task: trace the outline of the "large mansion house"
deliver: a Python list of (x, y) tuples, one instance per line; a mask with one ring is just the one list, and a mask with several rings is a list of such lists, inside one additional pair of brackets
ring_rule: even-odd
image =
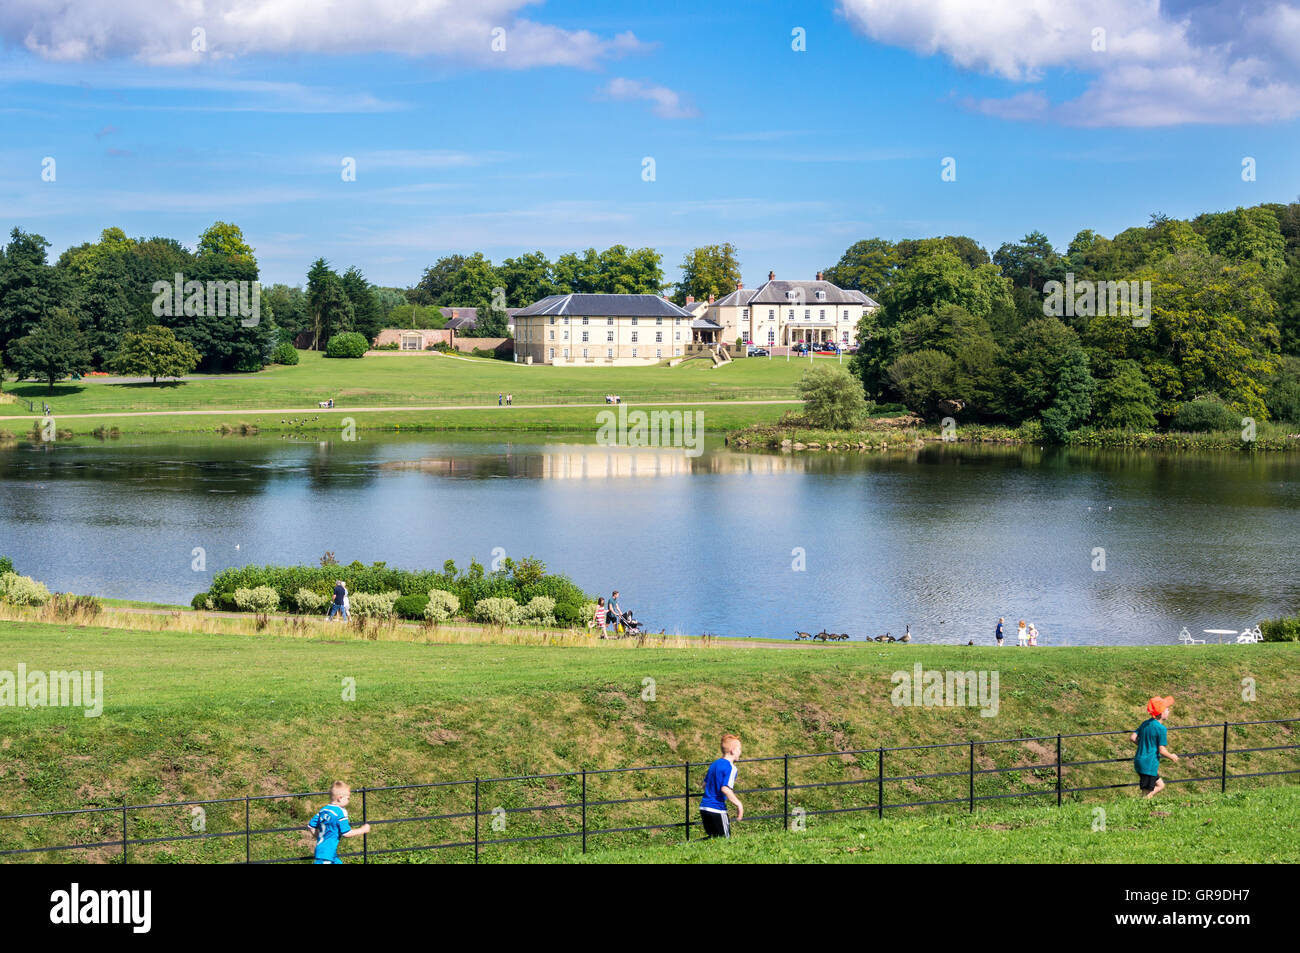
[(694, 315), (666, 299), (654, 294), (568, 294), (548, 296), (514, 314), (514, 341), (516, 362), (559, 365), (645, 365), (683, 355), (687, 346), (693, 342)]
[(815, 280), (778, 281), (770, 271), (768, 280), (755, 289), (746, 289), (739, 283), (735, 291), (717, 300), (704, 303), (688, 302), (687, 308), (704, 306), (700, 316), (720, 327), (719, 340), (731, 343), (737, 339), (754, 346), (785, 347), (800, 342), (832, 342), (844, 347), (857, 346), (857, 324), (863, 316), (879, 307), (878, 303), (860, 291), (843, 289), (825, 280), (819, 271)]

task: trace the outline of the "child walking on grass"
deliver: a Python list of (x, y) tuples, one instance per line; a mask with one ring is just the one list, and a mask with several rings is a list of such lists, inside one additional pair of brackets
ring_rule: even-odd
[(308, 823), (309, 830), (315, 835), (316, 841), (314, 855), (314, 864), (342, 864), (338, 854), (340, 838), (360, 836), (370, 832), (370, 824), (364, 824), (356, 828), (351, 828), (346, 809), (350, 799), (350, 786), (342, 781), (335, 781), (331, 787), (329, 804), (321, 809)]
[(1164, 790), (1165, 782), (1159, 776), (1159, 760), (1162, 755), (1176, 762), (1180, 759), (1167, 748), (1167, 728), (1163, 722), (1174, 703), (1174, 697), (1152, 697), (1147, 704), (1147, 711), (1150, 716), (1131, 736), (1131, 741), (1137, 745), (1134, 761), (1135, 770), (1139, 777), (1139, 785), (1147, 800)]
[(710, 765), (705, 776), (703, 796), (700, 803), (700, 818), (707, 838), (720, 837), (726, 838), (730, 836), (730, 827), (727, 803), (733, 803), (737, 808), (737, 823), (743, 818), (743, 803), (735, 796), (734, 789), (737, 769), (735, 763), (740, 756), (742, 748), (740, 738), (733, 734), (723, 734), (721, 741), (722, 756)]

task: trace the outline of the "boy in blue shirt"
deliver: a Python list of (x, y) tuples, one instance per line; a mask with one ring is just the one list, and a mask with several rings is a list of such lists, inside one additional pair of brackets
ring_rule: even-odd
[(727, 806), (728, 800), (737, 807), (737, 823), (743, 818), (743, 805), (734, 792), (736, 773), (735, 761), (740, 757), (742, 748), (740, 738), (733, 734), (723, 734), (721, 741), (722, 757), (711, 763), (706, 773), (704, 784), (704, 793), (700, 803), (700, 817), (706, 837), (730, 837), (730, 828)]
[(1145, 792), (1144, 799), (1149, 799), (1162, 791), (1166, 784), (1159, 776), (1159, 760), (1162, 755), (1176, 762), (1180, 759), (1167, 748), (1167, 729), (1163, 722), (1174, 703), (1173, 697), (1152, 697), (1147, 704), (1148, 717), (1131, 736), (1131, 741), (1138, 745), (1133, 764), (1139, 777), (1139, 788)]
[(364, 835), (371, 830), (368, 823), (356, 828), (351, 827), (347, 814), (346, 807), (350, 799), (350, 788), (345, 782), (337, 781), (331, 785), (331, 803), (324, 807), (309, 821), (308, 826), (315, 836), (316, 840), (314, 855), (314, 864), (342, 864), (338, 854), (339, 838)]

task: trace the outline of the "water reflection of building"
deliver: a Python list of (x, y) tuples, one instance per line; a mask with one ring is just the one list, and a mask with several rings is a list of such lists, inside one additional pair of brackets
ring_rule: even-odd
[(500, 454), (477, 453), (424, 458), (408, 461), (390, 461), (380, 465), (383, 469), (421, 472), (451, 478), (509, 477), (562, 480), (637, 478), (709, 474), (769, 474), (804, 471), (807, 458), (791, 455), (767, 455), (713, 451), (694, 457), (681, 448), (641, 448), (569, 445), (552, 445), (547, 447)]

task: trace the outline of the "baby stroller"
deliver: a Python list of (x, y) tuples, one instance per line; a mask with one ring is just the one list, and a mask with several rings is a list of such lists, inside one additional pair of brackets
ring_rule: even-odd
[(636, 620), (632, 610), (628, 609), (619, 614), (615, 614), (611, 619), (614, 632), (619, 636), (634, 636), (642, 634), (643, 630), (642, 624)]

